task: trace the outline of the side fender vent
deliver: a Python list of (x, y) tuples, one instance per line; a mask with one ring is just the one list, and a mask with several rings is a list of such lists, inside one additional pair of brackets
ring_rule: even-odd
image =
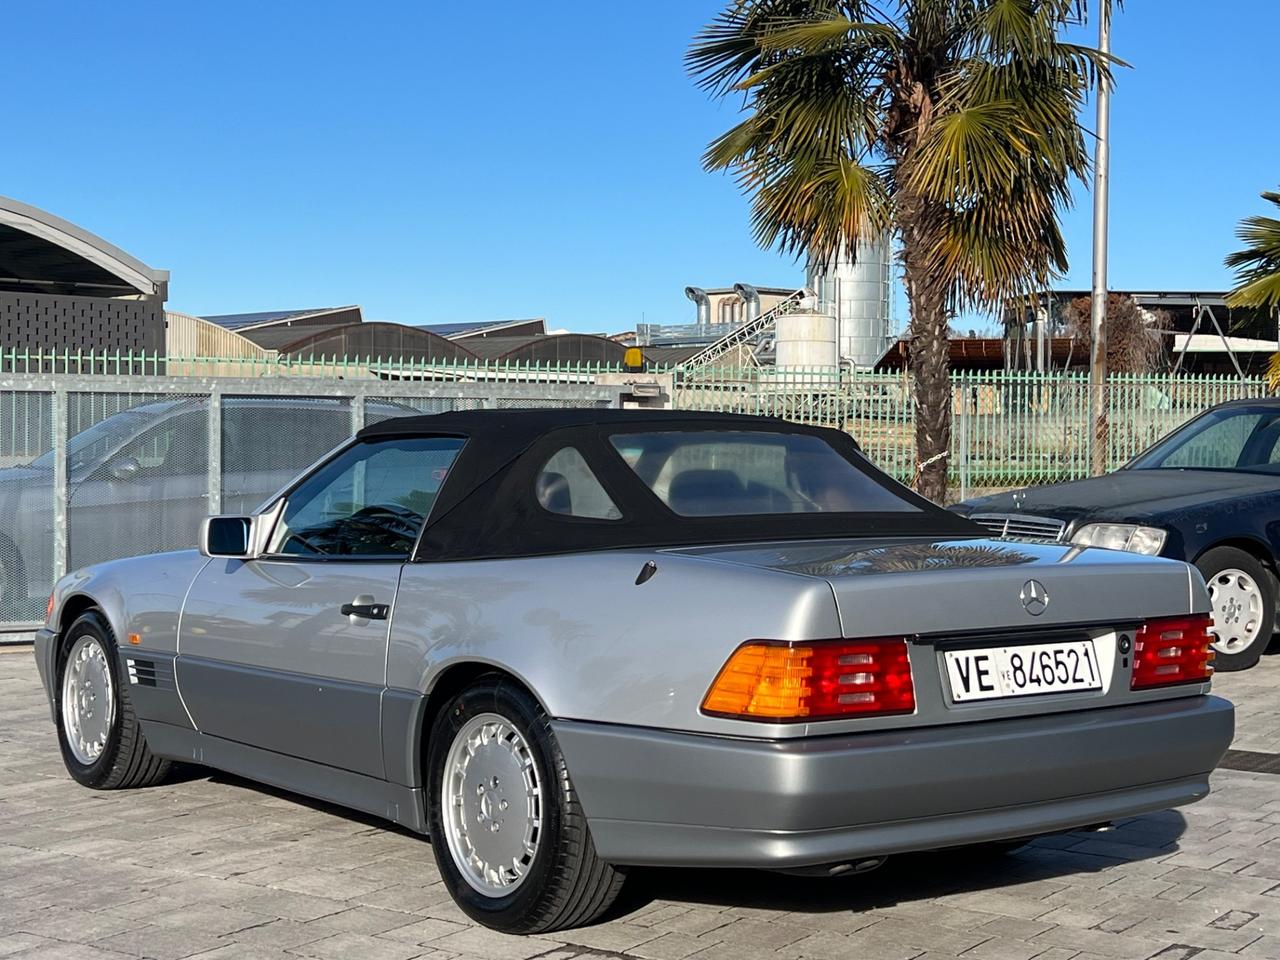
[(134, 685), (168, 689), (173, 689), (175, 685), (173, 667), (171, 662), (159, 662), (152, 660), (133, 658), (127, 658), (126, 662), (130, 684)]

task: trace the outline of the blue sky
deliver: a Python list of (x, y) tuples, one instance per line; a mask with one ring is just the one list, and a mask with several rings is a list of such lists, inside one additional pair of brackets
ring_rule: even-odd
[[(720, 8), (709, 0), (656, 0), (630, 5), (581, 2), (471, 4), (221, 0), (216, 4), (48, 1), (6, 8), (6, 129), (0, 191), (73, 220), (172, 275), (170, 307), (200, 314), (361, 303), (367, 318), (419, 323), (545, 315), (554, 327), (613, 332), (647, 322), (688, 322), (693, 307), (682, 295), (684, 285), (799, 284), (801, 266), (755, 246), (748, 229), (749, 204), (727, 177), (703, 173), (699, 157), (707, 141), (734, 121), (736, 105), (712, 103), (686, 78), (681, 59), (691, 35)], [(1280, 7), (1274, 0), (1229, 0), (1210, 6), (1188, 0), (1131, 0), (1115, 22), (1114, 50), (1135, 67), (1122, 72), (1113, 106), (1112, 288), (1214, 289), (1229, 283), (1222, 262), (1240, 217), (1264, 211), (1258, 192), (1280, 187), (1280, 128), (1272, 96)], [(1089, 201), (1084, 190), (1066, 222), (1072, 266), (1064, 285), (1089, 285)]]

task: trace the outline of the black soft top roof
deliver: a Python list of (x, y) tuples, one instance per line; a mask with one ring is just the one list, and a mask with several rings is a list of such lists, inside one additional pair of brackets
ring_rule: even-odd
[(697, 424), (700, 429), (728, 428), (733, 429), (772, 427), (790, 429), (797, 425), (779, 418), (739, 414), (690, 411), (604, 408), (528, 408), (468, 410), (387, 419), (365, 427), (357, 435), (362, 439), (437, 434), (481, 437), (500, 442), (530, 441), (554, 429), (588, 425), (646, 424), (663, 425)]
[[(530, 556), (604, 549), (836, 537), (903, 535), (975, 535), (982, 532), (975, 524), (915, 495), (869, 463), (850, 436), (835, 429), (803, 425), (772, 417), (668, 410), (623, 410), (612, 408), (521, 409), (517, 410), (479, 410), (394, 418), (369, 425), (356, 434), (360, 441), (373, 441), (405, 436), (454, 436), (467, 440), (438, 496), (415, 552), (415, 559), (429, 561)], [(912, 512), (796, 514), (707, 517), (687, 517), (674, 514), (627, 465), (608, 440), (611, 434), (655, 429), (683, 431), (751, 430), (820, 436), (861, 471), (919, 509)], [(536, 475), (551, 456), (568, 445), (579, 450), (624, 516), (619, 520), (600, 520), (552, 514), (536, 503)]]

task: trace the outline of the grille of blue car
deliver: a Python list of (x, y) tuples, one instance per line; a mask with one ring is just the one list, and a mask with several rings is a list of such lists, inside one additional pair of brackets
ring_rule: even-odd
[(1021, 515), (995, 514), (976, 514), (969, 517), (996, 536), (1053, 542), (1061, 540), (1065, 529), (1065, 522), (1053, 518)]

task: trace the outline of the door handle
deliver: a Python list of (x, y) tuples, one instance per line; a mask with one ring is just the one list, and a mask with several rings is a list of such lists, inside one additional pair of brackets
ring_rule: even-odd
[(345, 616), (370, 620), (387, 620), (390, 610), (390, 605), (374, 603), (346, 603), (341, 606), (340, 613)]

